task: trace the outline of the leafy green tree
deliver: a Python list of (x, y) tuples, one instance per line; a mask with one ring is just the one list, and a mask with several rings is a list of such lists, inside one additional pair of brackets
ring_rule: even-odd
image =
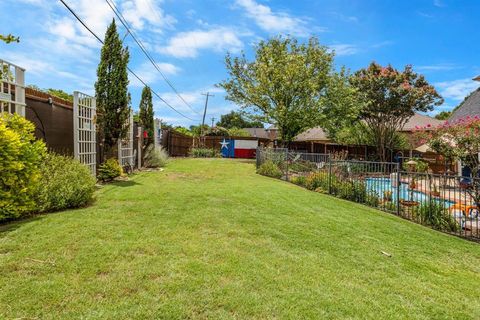
[(443, 111), (441, 112), (436, 115), (435, 114), (435, 119), (442, 120), (446, 120), (451, 116), (452, 112), (450, 111)]
[(148, 138), (144, 140), (144, 148), (148, 147), (153, 142), (154, 130), (154, 115), (151, 89), (147, 86), (143, 88), (139, 108), (139, 117), (140, 123), (143, 128), (148, 134)]
[(19, 37), (16, 37), (11, 34), (5, 35), (0, 34), (0, 41), (2, 41), (8, 44), (8, 43), (15, 42), (20, 42)]
[(97, 124), (98, 122), (100, 140), (103, 145), (103, 153), (108, 154), (119, 139), (124, 138), (128, 131), (128, 120), (130, 113), (130, 96), (128, 92), (128, 81), (127, 67), (129, 60), (129, 55), (128, 48), (124, 48), (116, 27), (114, 19), (106, 31), (104, 44), (101, 50), (101, 59), (97, 71), (97, 81), (95, 85), (98, 114)]
[(221, 116), (220, 121), (216, 125), (227, 129), (234, 128), (263, 128), (264, 126), (262, 122), (258, 120), (252, 120), (246, 119), (245, 115), (241, 112), (232, 111), (229, 113)]
[(172, 129), (174, 130), (185, 135), (190, 136), (194, 136), (193, 132), (190, 130), (184, 127), (178, 126)]
[(47, 89), (42, 89), (36, 85), (29, 85), (26, 87), (39, 91), (44, 92), (51, 95), (68, 101), (73, 102), (73, 95), (66, 92), (60, 89), (55, 89), (51, 88)]
[(53, 96), (55, 96), (61, 98), (68, 101), (73, 102), (73, 95), (66, 92), (60, 89), (56, 89), (50, 88), (44, 91)]
[[(202, 131), (202, 126), (200, 125), (191, 125), (189, 128), (189, 129), (193, 136), (198, 137), (201, 135)], [(206, 124), (204, 124), (203, 127), (203, 132), (209, 132), (211, 127)]]
[(379, 159), (386, 162), (389, 151), (394, 150), (399, 131), (416, 112), (425, 112), (433, 110), (433, 106), (442, 104), (443, 100), (432, 85), (425, 80), (424, 76), (415, 73), (410, 65), (406, 66), (403, 71), (396, 70), (390, 65), (385, 67), (373, 62), (367, 68), (357, 71), (350, 79), (352, 85), (357, 88), (358, 96), (361, 107), (358, 120), (363, 122), (366, 128), (373, 139)]
[(290, 37), (278, 37), (265, 41), (261, 41), (255, 48), (255, 57), (254, 61), (248, 61), (244, 53), (239, 57), (233, 57), (227, 53), (225, 64), (230, 78), (217, 85), (227, 92), (227, 99), (236, 103), (263, 122), (276, 124), (283, 142), (288, 145), (298, 133), (325, 122), (327, 114), (351, 114), (341, 110), (353, 108), (350, 97), (354, 91), (349, 85), (344, 73), (337, 73), (334, 68), (334, 54), (325, 47), (320, 45), (317, 39), (313, 37), (306, 43), (301, 43)]

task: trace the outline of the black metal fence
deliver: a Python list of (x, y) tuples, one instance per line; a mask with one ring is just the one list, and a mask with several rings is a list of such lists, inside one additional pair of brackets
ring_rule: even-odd
[(257, 153), (257, 171), (262, 174), (282, 179), (304, 187), (310, 190), (331, 195), (354, 202), (360, 203), (392, 213), (407, 219), (438, 230), (471, 239), (480, 240), (480, 180), (469, 177), (423, 173), (412, 171), (403, 171), (399, 163), (348, 160), (344, 160), (341, 154), (325, 154), (297, 152), (286, 149), (272, 149), (258, 148)]

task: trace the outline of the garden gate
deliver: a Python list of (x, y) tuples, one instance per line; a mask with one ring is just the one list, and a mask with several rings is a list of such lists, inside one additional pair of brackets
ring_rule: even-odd
[(25, 117), (25, 69), (8, 62), (0, 59), (0, 112), (15, 113)]
[(121, 166), (124, 167), (129, 166), (133, 168), (135, 160), (134, 150), (133, 145), (134, 140), (133, 131), (133, 111), (130, 111), (130, 116), (128, 122), (128, 131), (126, 136), (123, 140), (118, 140), (118, 160)]
[(92, 175), (96, 176), (96, 100), (95, 98), (77, 91), (75, 91), (74, 94), (73, 119), (74, 135), (74, 157), (89, 168)]

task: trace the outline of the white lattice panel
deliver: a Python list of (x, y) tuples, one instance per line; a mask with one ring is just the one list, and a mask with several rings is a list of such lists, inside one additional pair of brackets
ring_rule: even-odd
[(74, 94), (74, 110), (73, 114), (74, 134), (74, 155), (77, 160), (89, 167), (92, 175), (96, 176), (96, 102), (95, 98), (76, 91)]
[(133, 133), (133, 111), (131, 111), (128, 123), (128, 131), (127, 136), (123, 139), (118, 141), (118, 158), (119, 162), (122, 167), (129, 166), (134, 167), (135, 157), (133, 147), (134, 138)]
[(8, 62), (0, 59), (0, 112), (15, 113), (25, 117), (25, 69)]

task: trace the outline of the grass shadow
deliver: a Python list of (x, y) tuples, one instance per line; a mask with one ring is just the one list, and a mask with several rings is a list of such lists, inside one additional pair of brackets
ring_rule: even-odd
[(125, 181), (115, 181), (108, 184), (113, 185), (119, 187), (131, 187), (137, 185), (141, 185), (141, 184), (134, 180), (129, 180)]
[(7, 234), (18, 229), (25, 224), (42, 219), (43, 219), (45, 215), (43, 214), (39, 214), (39, 215), (23, 218), (19, 220), (13, 220), (2, 222), (0, 225), (0, 238), (4, 237)]

